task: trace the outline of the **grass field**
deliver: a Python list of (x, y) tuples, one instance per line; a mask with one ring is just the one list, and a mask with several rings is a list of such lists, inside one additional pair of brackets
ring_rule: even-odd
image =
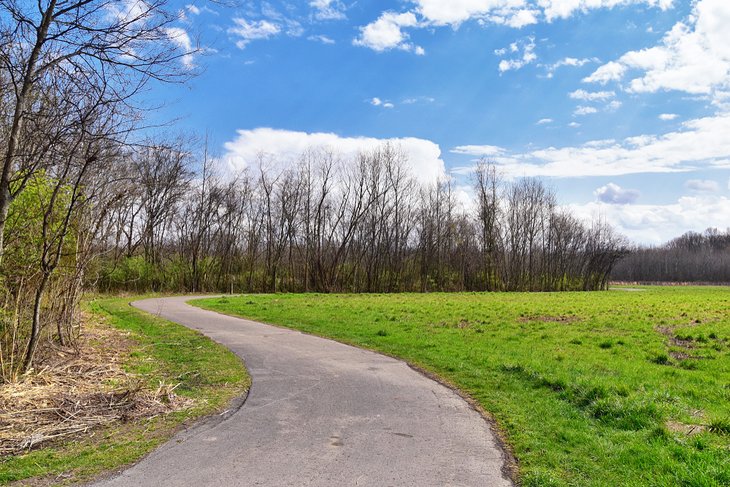
[(661, 287), (634, 292), (619, 290), (596, 293), (368, 295), (266, 295), (208, 299), (195, 302), (201, 307), (297, 329), (400, 357), (439, 375), (475, 399), (494, 416), (519, 461), (520, 478), (524, 486), (730, 486), (730, 288)]
[(97, 299), (87, 305), (94, 318), (119, 329), (130, 332), (133, 343), (124, 368), (138, 376), (153, 390), (162, 382), (169, 384), (179, 384), (174, 393), (193, 400), (193, 407), (139, 422), (120, 424), (94, 432), (90, 437), (64, 442), (19, 456), (0, 459), (0, 484), (34, 478), (32, 485), (56, 485), (85, 480), (103, 471), (117, 468), (135, 461), (171, 437), (180, 425), (222, 409), (235, 397), (245, 392), (250, 384), (250, 379), (242, 363), (232, 352), (195, 331), (152, 316), (130, 307), (128, 298)]

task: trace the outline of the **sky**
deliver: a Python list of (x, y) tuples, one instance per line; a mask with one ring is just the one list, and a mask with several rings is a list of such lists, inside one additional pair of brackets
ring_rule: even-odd
[(181, 16), (169, 30), (172, 40), (185, 49), (192, 46), (197, 52), (179, 60), (195, 76), (185, 85), (155, 85), (149, 95), (164, 107), (154, 116), (174, 121), (175, 130), (208, 133), (214, 150), (230, 171), (253, 165), (262, 151), (286, 163), (309, 147), (327, 146), (346, 157), (391, 140), (407, 152), (414, 175), (424, 183), (451, 176), (465, 204), (469, 202), (471, 169), (481, 157), (495, 162), (505, 178), (538, 177), (557, 192), (559, 202), (586, 219), (603, 218), (636, 243), (659, 244), (687, 232), (730, 226), (730, 0), (347, 0), (255, 1), (240, 0), (234, 4), (204, 1), (175, 4)]

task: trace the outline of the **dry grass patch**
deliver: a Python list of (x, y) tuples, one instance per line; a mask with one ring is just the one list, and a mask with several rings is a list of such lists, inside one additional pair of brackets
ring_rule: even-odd
[(0, 456), (20, 454), (58, 440), (93, 435), (98, 428), (114, 423), (141, 420), (189, 407), (193, 401), (175, 394), (175, 385), (162, 383), (155, 389), (150, 388), (139, 376), (124, 370), (124, 364), (134, 343), (129, 337), (129, 333), (98, 323), (99, 317), (87, 314), (84, 320), (87, 324), (76, 348), (53, 348), (40, 361), (41, 369), (22, 376), (18, 382), (0, 385)]

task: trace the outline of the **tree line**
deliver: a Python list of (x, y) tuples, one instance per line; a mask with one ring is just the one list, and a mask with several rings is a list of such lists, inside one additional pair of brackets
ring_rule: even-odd
[(638, 282), (684, 282), (707, 283), (730, 283), (730, 228), (723, 232), (715, 228), (711, 228), (702, 233), (688, 232), (660, 246), (652, 247), (636, 247), (622, 260), (615, 267), (611, 278), (619, 281)]
[(376, 292), (597, 290), (605, 288), (612, 268), (623, 254), (626, 242), (601, 221), (585, 224), (557, 205), (555, 193), (538, 179), (502, 180), (495, 166), (483, 161), (471, 176), (475, 200), (464, 208), (450, 178), (426, 184), (418, 182), (403, 151), (390, 144), (346, 158), (326, 148), (311, 148), (292, 164), (262, 155), (238, 175), (221, 175), (205, 144), (191, 138), (154, 135), (144, 129), (145, 107), (139, 104), (139, 95), (149, 83), (184, 81), (179, 45), (172, 37), (174, 20), (163, 0), (121, 2), (102, 0), (42, 0), (38, 2), (0, 1), (0, 357), (1, 381), (13, 381), (58, 347), (73, 347), (80, 332), (80, 301), (84, 291), (299, 292)]
[(95, 252), (101, 256), (86, 276), (102, 291), (278, 292), (547, 291), (604, 289), (613, 266), (624, 253), (625, 242), (604, 223), (585, 224), (558, 206), (554, 192), (538, 179), (502, 180), (495, 165), (482, 161), (471, 176), (476, 201), (466, 209), (460, 202), (450, 177), (431, 183), (419, 183), (413, 175), (407, 158), (397, 146), (386, 144), (348, 159), (322, 147), (308, 150), (294, 163), (286, 165), (262, 155), (246, 170), (231, 178), (218, 176), (206, 156), (194, 172), (190, 152), (150, 143), (124, 160), (134, 183), (109, 213), (109, 233), (96, 243)]

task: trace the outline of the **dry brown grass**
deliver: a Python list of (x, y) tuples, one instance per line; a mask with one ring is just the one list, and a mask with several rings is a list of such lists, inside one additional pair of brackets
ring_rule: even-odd
[(0, 385), (0, 456), (19, 454), (60, 439), (90, 435), (100, 427), (114, 423), (153, 417), (190, 406), (191, 401), (175, 394), (175, 385), (161, 383), (157, 388), (151, 388), (138, 377), (125, 371), (123, 365), (134, 343), (127, 334), (102, 323), (95, 323), (91, 316), (85, 316), (84, 332), (75, 349), (52, 348), (39, 362), (42, 366), (14, 383)]

